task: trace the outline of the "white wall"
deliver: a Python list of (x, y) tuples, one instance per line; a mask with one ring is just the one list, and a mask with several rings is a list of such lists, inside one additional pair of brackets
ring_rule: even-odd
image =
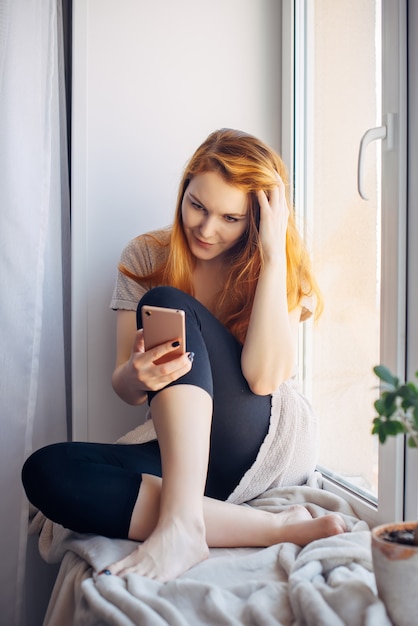
[(185, 163), (195, 149), (211, 131), (221, 127), (239, 128), (258, 135), (276, 148), (280, 146), (281, 1), (273, 0), (74, 0), (72, 211), (73, 215), (73, 342), (74, 438), (110, 442), (139, 422), (140, 410), (125, 405), (111, 389), (110, 378), (114, 361), (114, 327), (116, 314), (108, 309), (120, 252), (128, 240), (139, 233), (171, 223), (178, 183)]

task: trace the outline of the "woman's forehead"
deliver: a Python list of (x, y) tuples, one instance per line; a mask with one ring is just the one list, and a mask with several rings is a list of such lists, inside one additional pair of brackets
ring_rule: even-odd
[(248, 194), (238, 186), (231, 185), (225, 181), (219, 173), (212, 171), (196, 174), (190, 181), (187, 191), (197, 199), (205, 208), (214, 210), (217, 206), (220, 209), (227, 209), (230, 213), (233, 208), (236, 213), (244, 214), (247, 212), (248, 202)]

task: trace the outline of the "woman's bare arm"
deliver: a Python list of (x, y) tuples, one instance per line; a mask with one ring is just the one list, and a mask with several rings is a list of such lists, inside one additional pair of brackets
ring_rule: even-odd
[(146, 390), (142, 388), (140, 382), (132, 374), (131, 358), (134, 353), (140, 351), (141, 347), (141, 342), (143, 350), (142, 331), (137, 331), (136, 326), (136, 313), (132, 311), (117, 310), (116, 331), (116, 362), (114, 371), (112, 377), (112, 386), (116, 393), (127, 403), (133, 405), (139, 405), (145, 402), (147, 398)]
[(142, 330), (136, 330), (136, 312), (120, 310), (117, 313), (116, 332), (116, 363), (112, 378), (113, 389), (127, 403), (135, 406), (144, 403), (147, 398), (147, 391), (157, 391), (187, 373), (191, 367), (191, 362), (186, 354), (172, 360), (162, 365), (156, 365), (155, 361), (176, 349), (170, 341), (145, 352)]
[(298, 328), (302, 307), (297, 307), (289, 313), (287, 299), (286, 232), (289, 211), (286, 200), (283, 182), (278, 177), (278, 186), (271, 192), (269, 200), (263, 190), (258, 193), (260, 208), (260, 238), (263, 251), (264, 265), (257, 286), (247, 334), (242, 354), (242, 371), (252, 391), (259, 395), (268, 395), (278, 388), (281, 383), (291, 377), (294, 372), (297, 350)]

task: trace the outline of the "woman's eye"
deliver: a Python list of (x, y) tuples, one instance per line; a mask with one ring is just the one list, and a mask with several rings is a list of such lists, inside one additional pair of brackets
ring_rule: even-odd
[(227, 222), (234, 223), (238, 221), (237, 218), (235, 218), (231, 216), (226, 215), (225, 218), (225, 219)]
[(202, 208), (202, 206), (197, 203), (193, 202), (191, 202), (191, 206), (197, 210), (201, 210)]

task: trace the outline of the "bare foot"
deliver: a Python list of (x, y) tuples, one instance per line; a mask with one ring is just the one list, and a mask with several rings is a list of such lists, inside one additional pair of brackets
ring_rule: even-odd
[(343, 533), (347, 531), (345, 523), (343, 519), (340, 515), (332, 513), (318, 518), (312, 519), (308, 511), (309, 519), (287, 522), (283, 525), (282, 520), (278, 520), (279, 524), (276, 535), (277, 543), (282, 542), (291, 542), (303, 546), (317, 539), (328, 537)]
[(275, 514), (276, 520), (279, 525), (282, 526), (299, 522), (305, 521), (312, 520), (312, 516), (309, 512), (304, 506), (295, 504), (288, 507), (280, 513)]
[(147, 540), (136, 548), (136, 550), (127, 557), (111, 565), (106, 569), (112, 574), (121, 576), (128, 573), (134, 573), (164, 582), (176, 578), (195, 565), (209, 557), (209, 550), (205, 538), (204, 528), (197, 524), (192, 525), (178, 519), (171, 519), (168, 524), (159, 523)]

